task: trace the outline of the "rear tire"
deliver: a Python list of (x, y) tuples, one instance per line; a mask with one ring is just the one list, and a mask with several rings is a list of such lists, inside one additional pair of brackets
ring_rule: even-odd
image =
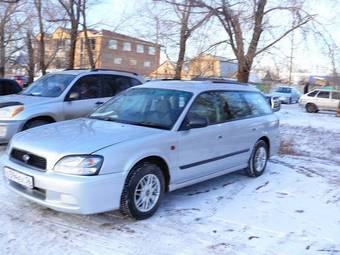
[(157, 211), (165, 190), (165, 182), (163, 174), (161, 168), (157, 165), (153, 163), (147, 162), (143, 162), (143, 163), (136, 165), (126, 179), (121, 198), (120, 206), (120, 210), (123, 215), (127, 215), (137, 220), (141, 220), (146, 219), (150, 217)]
[(246, 170), (247, 175), (251, 177), (257, 177), (261, 175), (262, 175), (265, 170), (269, 156), (268, 146), (266, 142), (262, 140), (258, 140), (254, 146), (251, 156), (249, 160), (249, 165), (247, 169)]
[(31, 120), (26, 123), (23, 128), (23, 130), (25, 130), (40, 126), (48, 124), (52, 123), (51, 122), (46, 120), (41, 119), (37, 119), (35, 120)]
[(318, 112), (318, 109), (316, 105), (312, 103), (308, 103), (305, 107), (307, 112), (310, 113), (314, 113)]

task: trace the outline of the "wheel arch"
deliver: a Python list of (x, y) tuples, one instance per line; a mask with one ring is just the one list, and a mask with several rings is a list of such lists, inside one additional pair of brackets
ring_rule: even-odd
[(163, 157), (156, 155), (149, 155), (151, 156), (146, 156), (134, 163), (130, 169), (128, 173), (128, 175), (130, 175), (136, 165), (141, 164), (147, 162), (153, 163), (157, 165), (161, 168), (165, 181), (165, 191), (167, 192), (169, 189), (170, 179), (170, 175), (169, 166), (167, 162)]
[(45, 120), (50, 122), (48, 123), (52, 123), (56, 122), (55, 118), (49, 115), (39, 115), (41, 116), (36, 116), (32, 117), (27, 120), (26, 121), (22, 127), (22, 130), (24, 130), (26, 125), (30, 122), (36, 120)]

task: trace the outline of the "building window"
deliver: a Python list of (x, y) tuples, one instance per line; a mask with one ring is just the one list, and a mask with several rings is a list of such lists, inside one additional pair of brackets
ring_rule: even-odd
[(144, 63), (144, 67), (150, 67), (151, 66), (151, 62), (149, 61), (145, 61)]
[(144, 53), (144, 45), (138, 44), (137, 47), (137, 53)]
[(114, 64), (122, 64), (122, 58), (114, 58)]
[(109, 40), (108, 43), (108, 48), (111, 49), (116, 50), (118, 48), (118, 44), (117, 40)]
[(153, 47), (149, 46), (149, 52), (148, 50), (149, 55), (155, 55), (156, 52), (155, 47)]
[(96, 39), (92, 39), (94, 38), (90, 39), (89, 38), (89, 42), (92, 50), (95, 50), (96, 48)]
[(131, 51), (131, 43), (127, 42), (124, 42), (123, 45), (123, 50), (126, 51)]
[(130, 59), (130, 65), (137, 65), (137, 60), (133, 59)]

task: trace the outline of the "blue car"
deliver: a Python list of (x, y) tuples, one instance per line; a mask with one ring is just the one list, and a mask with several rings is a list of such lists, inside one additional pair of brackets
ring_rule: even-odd
[(299, 99), (301, 94), (300, 93), (296, 88), (288, 86), (279, 86), (273, 91), (272, 96), (274, 96), (278, 97), (282, 104), (283, 103), (290, 104), (294, 103), (298, 103)]

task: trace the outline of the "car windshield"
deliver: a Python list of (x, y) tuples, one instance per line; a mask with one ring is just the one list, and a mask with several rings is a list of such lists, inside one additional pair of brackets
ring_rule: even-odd
[(282, 93), (291, 93), (291, 88), (284, 87), (280, 87), (276, 89), (275, 92)]
[(192, 96), (192, 93), (188, 92), (168, 89), (144, 88), (135, 88), (123, 92), (118, 95), (99, 108), (89, 116), (92, 118), (129, 124), (163, 129), (170, 130), (182, 112), (184, 108)]
[(44, 97), (57, 97), (62, 94), (62, 93), (76, 76), (75, 75), (67, 74), (49, 74), (42, 77), (36, 81), (32, 83), (29, 87), (22, 92), (21, 93), (22, 95), (26, 95)]

